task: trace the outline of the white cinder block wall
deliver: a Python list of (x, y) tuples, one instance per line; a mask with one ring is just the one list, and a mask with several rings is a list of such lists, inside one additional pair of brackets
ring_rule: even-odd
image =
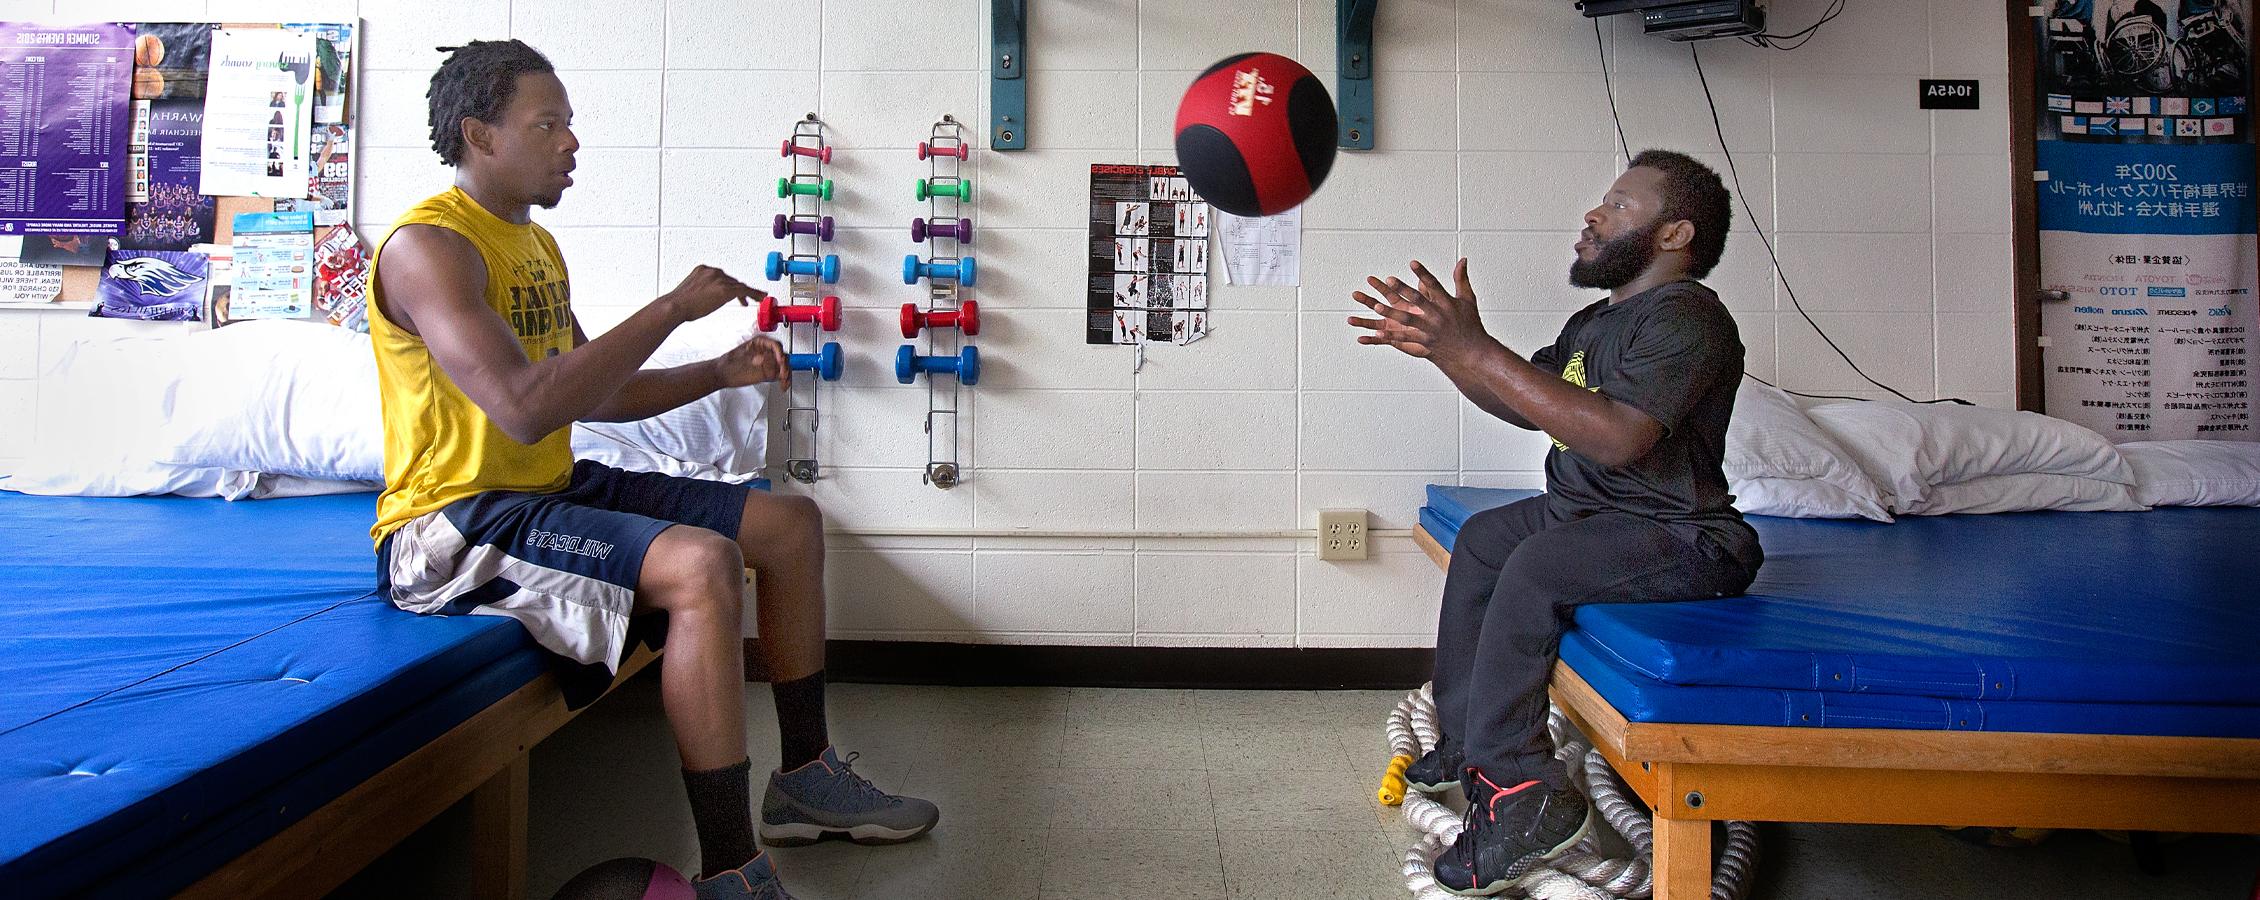
[[(1379, 151), (1341, 155), (1325, 188), (1305, 208), (1303, 287), (1216, 289), (1213, 337), (1192, 347), (1154, 347), (1136, 375), (1127, 349), (1082, 344), (1086, 172), (1090, 162), (1173, 162), (1170, 128), (1179, 91), (1199, 69), (1230, 53), (1263, 49), (1297, 56), (1333, 85), (1333, 4), (1322, 0), (1034, 0), (1030, 7), (1031, 151), (986, 151), (988, 4), (977, 0), (666, 0), (339, 0), (293, 4), (297, 20), (358, 15), (364, 22), (358, 223), (372, 241), (399, 210), (449, 183), (427, 144), (423, 93), (440, 45), (514, 34), (554, 59), (578, 109), (579, 185), (542, 220), (564, 244), (582, 319), (598, 332), (705, 262), (757, 278), (783, 163), (774, 150), (799, 115), (816, 110), (831, 123), (843, 276), (850, 373), (825, 396), (825, 479), (812, 489), (836, 525), (866, 530), (1263, 531), (1313, 526), (1319, 507), (1370, 507), (1377, 528), (1410, 528), (1426, 482), (1537, 486), (1544, 442), (1480, 414), (1428, 366), (1355, 343), (1342, 320), (1361, 276), (1466, 255), (1493, 331), (1525, 353), (1551, 339), (1567, 314), (1593, 297), (1565, 285), (1573, 230), (1615, 172), (1609, 106), (1591, 24), (1560, 0), (1391, 0), (1377, 24)], [(1920, 398), (1946, 393), (2007, 407), (2013, 391), (2005, 29), (1998, 7), (1963, 0), (1856, 2), (1799, 52), (1781, 53), (1715, 40), (1701, 49), (1744, 186), (1806, 308), (1871, 374)], [(1263, 646), (1426, 646), (1441, 577), (1407, 539), (1383, 539), (1372, 561), (1321, 564), (1295, 539), (839, 537), (830, 552), (834, 636), (1041, 643)], [(983, 148), (974, 155), (986, 375), (963, 417), (970, 481), (949, 493), (922, 485), (924, 388), (893, 383), (894, 309), (922, 294), (898, 279), (920, 164), (910, 150), (944, 111), (976, 126)], [(1710, 280), (1737, 314), (1753, 373), (1802, 390), (1873, 395), (1792, 310), (1745, 218), (1738, 216), (1726, 259)], [(1634, 147), (1674, 147), (1723, 163), (1686, 47), (1604, 27), (1624, 130)], [(82, 333), (136, 327), (62, 312), (0, 312), (0, 422), (32, 421), (40, 361)], [(132, 19), (272, 19), (256, 0), (0, 2), (0, 15)], [(1916, 109), (1917, 76), (1981, 78), (1986, 110), (1930, 113)], [(1775, 0), (1774, 23), (1802, 28), (1824, 0)], [(37, 437), (0, 427), (0, 466)]]

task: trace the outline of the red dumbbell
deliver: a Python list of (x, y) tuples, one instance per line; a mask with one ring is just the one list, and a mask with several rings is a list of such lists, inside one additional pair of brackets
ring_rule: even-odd
[(939, 310), (931, 312), (921, 312), (915, 304), (905, 303), (900, 314), (902, 331), (906, 338), (916, 338), (921, 329), (927, 327), (941, 328), (955, 326), (968, 336), (977, 335), (979, 331), (978, 302), (967, 300), (956, 310)]
[(810, 147), (797, 144), (793, 140), (787, 139), (782, 143), (781, 156), (788, 157), (795, 155), (812, 156), (827, 164), (831, 161), (832, 149), (831, 145), (823, 145), (819, 147)]
[(841, 321), (841, 303), (837, 296), (824, 296), (819, 305), (780, 305), (774, 297), (764, 297), (757, 308), (756, 323), (761, 332), (772, 332), (781, 322), (816, 322), (822, 331), (838, 331)]
[(922, 161), (931, 157), (954, 156), (961, 160), (969, 159), (969, 146), (962, 143), (951, 146), (936, 146), (927, 142), (919, 142), (917, 149), (917, 158)]

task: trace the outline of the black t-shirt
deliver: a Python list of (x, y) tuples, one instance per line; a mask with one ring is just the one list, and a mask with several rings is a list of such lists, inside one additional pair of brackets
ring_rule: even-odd
[(1647, 454), (1625, 466), (1603, 467), (1556, 442), (1545, 463), (1552, 514), (1569, 521), (1605, 511), (1623, 511), (1655, 519), (1693, 544), (1707, 537), (1714, 546), (1754, 569), (1762, 560), (1755, 533), (1732, 505), (1722, 467), (1725, 438), (1738, 384), (1744, 373), (1744, 352), (1735, 322), (1712, 290), (1692, 280), (1658, 286), (1614, 305), (1606, 297), (1572, 315), (1554, 344), (1531, 355), (1532, 363), (1571, 382), (1646, 413), (1664, 426), (1664, 434)]

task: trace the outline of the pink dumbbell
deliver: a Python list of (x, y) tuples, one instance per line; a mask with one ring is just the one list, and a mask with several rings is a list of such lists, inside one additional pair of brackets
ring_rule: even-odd
[(819, 305), (780, 305), (774, 297), (764, 297), (757, 308), (756, 323), (761, 332), (770, 332), (783, 322), (816, 322), (822, 331), (837, 331), (841, 323), (841, 303), (837, 296), (824, 296)]
[(963, 217), (950, 220), (937, 219), (930, 225), (925, 218), (914, 218), (911, 225), (911, 232), (914, 242), (925, 242), (930, 236), (936, 238), (953, 237), (961, 243), (970, 244), (972, 237), (972, 228), (970, 220)]
[(827, 164), (831, 161), (832, 153), (832, 147), (828, 145), (813, 147), (800, 145), (788, 138), (782, 143), (781, 156), (787, 157), (796, 155), (816, 157), (819, 161)]
[(930, 327), (936, 328), (957, 327), (967, 336), (977, 335), (979, 331), (978, 307), (976, 301), (967, 300), (956, 310), (939, 310), (931, 312), (921, 312), (915, 304), (909, 303), (904, 304), (901, 311), (901, 328), (905, 338), (916, 338), (921, 328)]
[(925, 160), (931, 157), (954, 156), (961, 160), (969, 159), (969, 146), (961, 143), (951, 146), (936, 146), (926, 142), (919, 142), (917, 149), (917, 157), (921, 160)]
[(792, 233), (816, 235), (820, 241), (830, 242), (834, 236), (834, 223), (832, 217), (824, 216), (817, 220), (795, 219), (779, 213), (773, 220), (773, 238), (782, 239)]

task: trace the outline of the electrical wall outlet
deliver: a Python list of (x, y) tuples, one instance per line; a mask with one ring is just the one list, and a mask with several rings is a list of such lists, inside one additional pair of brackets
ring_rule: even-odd
[(1317, 557), (1322, 560), (1360, 560), (1368, 558), (1369, 546), (1368, 511), (1363, 509), (1322, 509), (1319, 513)]

